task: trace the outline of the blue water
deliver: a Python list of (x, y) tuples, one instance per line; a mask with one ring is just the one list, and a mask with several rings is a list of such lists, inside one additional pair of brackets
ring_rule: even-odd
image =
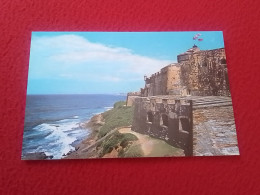
[(90, 132), (86, 129), (81, 127), (81, 123), (88, 121), (93, 116), (98, 113), (100, 113), (112, 108), (114, 103), (121, 100), (125, 101), (127, 96), (117, 95), (27, 95), (26, 106), (26, 110), (24, 131), (22, 155), (26, 153), (44, 152), (48, 155), (52, 155), (54, 159), (58, 159), (62, 158), (62, 155), (74, 150), (73, 144), (87, 137)]

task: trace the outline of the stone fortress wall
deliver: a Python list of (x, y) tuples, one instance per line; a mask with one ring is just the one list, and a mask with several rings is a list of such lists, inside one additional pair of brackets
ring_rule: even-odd
[(151, 98), (143, 97), (135, 99), (134, 115), (132, 127), (132, 130), (155, 137), (162, 139), (174, 146), (183, 149), (186, 155), (192, 155), (192, 106), (191, 107), (192, 102), (190, 100), (178, 99), (171, 96), (152, 96)]
[(194, 52), (187, 52), (183, 54), (177, 56), (178, 62), (181, 68), (180, 73), (181, 71), (180, 77), (181, 83), (185, 90), (188, 95), (212, 96), (230, 96), (230, 95), (227, 66), (226, 61), (226, 57), (224, 48), (216, 49), (213, 50), (199, 51), (197, 47)]
[(127, 92), (127, 97), (126, 106), (132, 106), (134, 102), (134, 100), (138, 97), (140, 97), (141, 93), (139, 92), (129, 92), (128, 94)]
[[(202, 51), (195, 45), (184, 53), (177, 56), (178, 63), (168, 65), (149, 77), (144, 76), (145, 84), (144, 88), (141, 88), (140, 93), (129, 93), (127, 97), (127, 105), (134, 105), (134, 117), (132, 126), (132, 130), (162, 139), (176, 147), (182, 148), (187, 156), (220, 155), (235, 155), (239, 154), (237, 143), (232, 104), (230, 95), (225, 52), (224, 48)], [(225, 114), (220, 114), (225, 111)]]
[(146, 96), (165, 95), (170, 95), (168, 94), (175, 95), (179, 95), (180, 93), (180, 66), (177, 64), (171, 64), (163, 68), (158, 72), (152, 75), (149, 78), (145, 77), (145, 86), (141, 91), (141, 96), (146, 97)]
[(201, 51), (198, 47), (194, 45), (193, 47), (184, 53), (177, 56), (178, 62), (179, 63), (171, 64), (163, 68), (158, 72), (154, 74), (149, 77), (145, 77), (145, 87), (141, 89), (141, 96), (146, 97), (146, 96), (165, 95), (209, 95), (220, 95), (230, 96), (229, 85), (227, 70), (226, 57), (224, 48), (209, 50)]

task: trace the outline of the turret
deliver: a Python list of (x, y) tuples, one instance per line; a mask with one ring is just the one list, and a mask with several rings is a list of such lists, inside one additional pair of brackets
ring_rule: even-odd
[(192, 48), (188, 49), (186, 52), (181, 54), (177, 56), (177, 59), (178, 63), (182, 63), (181, 62), (189, 60), (189, 56), (194, 53), (200, 51), (199, 47), (198, 46), (194, 44)]

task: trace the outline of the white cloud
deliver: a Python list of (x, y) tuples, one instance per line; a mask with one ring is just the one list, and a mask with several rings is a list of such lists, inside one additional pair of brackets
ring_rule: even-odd
[[(116, 82), (127, 78), (126, 75), (128, 76), (129, 80), (133, 79), (135, 80), (139, 75), (141, 80), (143, 75), (149, 75), (158, 71), (163, 67), (173, 62), (172, 61), (166, 60), (162, 60), (137, 54), (126, 48), (109, 46), (104, 44), (91, 42), (83, 37), (75, 35), (60, 35), (62, 36), (46, 37), (34, 37), (32, 47), (35, 55), (39, 55), (40, 52), (48, 58), (46, 63), (42, 63), (46, 70), (49, 69), (49, 71), (44, 71), (38, 74), (49, 74), (54, 71), (56, 65), (60, 67), (55, 71), (60, 73), (58, 75), (64, 78), (79, 77), (86, 77), (86, 73), (90, 73), (91, 66), (99, 70), (93, 71), (91, 78), (95, 76), (102, 80), (112, 81)], [(74, 68), (77, 66), (82, 68)], [(100, 71), (100, 75), (96, 74)]]
[(102, 81), (117, 82), (121, 81), (121, 78), (114, 76), (98, 74), (79, 73), (73, 73), (71, 74), (59, 74), (58, 76), (66, 79), (81, 80), (89, 80)]

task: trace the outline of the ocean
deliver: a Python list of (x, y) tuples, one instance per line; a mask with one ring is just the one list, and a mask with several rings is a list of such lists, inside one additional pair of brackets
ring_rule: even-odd
[(27, 153), (43, 152), (49, 156), (53, 156), (53, 159), (59, 159), (69, 152), (75, 150), (74, 146), (89, 135), (90, 131), (84, 128), (82, 128), (80, 124), (89, 120), (96, 114), (101, 113), (112, 108), (114, 103), (118, 101), (125, 101), (127, 96), (119, 95), (27, 95), (24, 131), (23, 140), (22, 156)]

